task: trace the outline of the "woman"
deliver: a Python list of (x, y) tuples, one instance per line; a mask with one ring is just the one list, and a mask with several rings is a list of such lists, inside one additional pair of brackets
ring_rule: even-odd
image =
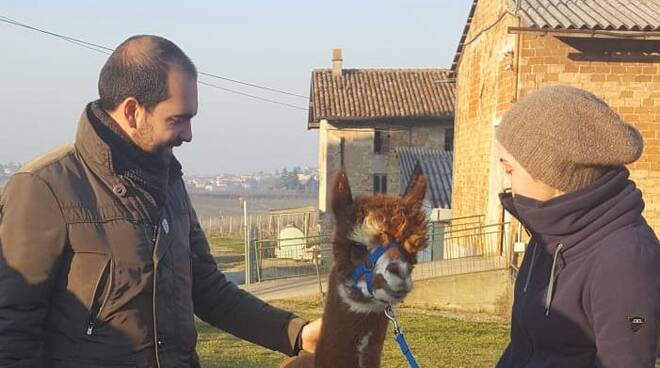
[(654, 366), (658, 344), (660, 311), (660, 243), (642, 215), (644, 204), (641, 192), (629, 178), (629, 171), (623, 166), (639, 159), (643, 149), (642, 137), (636, 129), (623, 121), (607, 104), (589, 92), (567, 86), (553, 86), (531, 93), (512, 107), (504, 116), (496, 134), (502, 163), (511, 192), (501, 194), (502, 205), (529, 230), (532, 236), (516, 281), (510, 342), (498, 364), (497, 368), (538, 367), (611, 367), (642, 368)]

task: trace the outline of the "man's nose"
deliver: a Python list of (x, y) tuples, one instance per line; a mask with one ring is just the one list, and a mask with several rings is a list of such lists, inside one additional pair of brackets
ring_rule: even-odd
[(182, 130), (179, 135), (179, 139), (180, 139), (185, 142), (191, 142), (192, 140), (192, 133), (191, 122), (189, 121), (183, 125)]

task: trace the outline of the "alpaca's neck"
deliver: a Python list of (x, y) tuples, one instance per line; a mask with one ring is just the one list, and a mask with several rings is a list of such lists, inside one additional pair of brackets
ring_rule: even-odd
[(327, 299), (323, 317), (323, 326), (319, 343), (316, 353), (315, 368), (338, 367), (347, 367), (370, 368), (379, 367), (387, 324), (387, 320), (383, 312), (361, 313), (352, 312), (343, 300), (338, 291), (339, 284), (333, 271), (330, 275)]

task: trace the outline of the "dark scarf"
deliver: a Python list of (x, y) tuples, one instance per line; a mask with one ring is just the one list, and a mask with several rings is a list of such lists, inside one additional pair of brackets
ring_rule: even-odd
[(167, 188), (172, 171), (179, 171), (180, 167), (173, 157), (169, 165), (160, 156), (144, 151), (132, 141), (110, 115), (105, 112), (96, 101), (90, 105), (91, 114), (88, 115), (93, 126), (100, 138), (110, 146), (113, 165), (117, 175), (121, 176), (132, 184), (144, 198), (149, 205), (148, 211), (152, 219), (157, 219), (159, 215), (159, 209), (164, 206), (167, 198)]
[(536, 260), (538, 246), (553, 258), (545, 299), (545, 312), (549, 316), (555, 284), (558, 260), (565, 264), (597, 248), (601, 240), (621, 228), (639, 221), (644, 207), (641, 192), (629, 178), (629, 171), (625, 168), (612, 169), (595, 182), (579, 190), (542, 202), (522, 196), (513, 196), (509, 193), (500, 195), (503, 206), (526, 227), (533, 233), (531, 263), (525, 284), (525, 290), (529, 285)]
[(563, 243), (562, 253), (568, 256), (581, 253), (606, 235), (622, 227), (639, 220), (644, 207), (641, 192), (629, 178), (629, 171), (625, 168), (615, 168), (608, 172), (595, 182), (577, 191), (565, 194), (545, 202), (541, 202), (519, 195), (514, 197), (509, 193), (500, 195), (503, 206), (541, 241), (549, 253), (554, 253), (557, 243)]

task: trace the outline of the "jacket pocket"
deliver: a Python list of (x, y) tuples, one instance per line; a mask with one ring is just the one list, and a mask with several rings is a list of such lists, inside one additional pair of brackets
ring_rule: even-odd
[(111, 256), (103, 252), (77, 249), (73, 247), (68, 263), (63, 267), (63, 272), (57, 283), (57, 292), (53, 297), (53, 303), (58, 306), (54, 309), (63, 311), (51, 317), (51, 322), (54, 330), (66, 331), (73, 336), (77, 336), (85, 331), (89, 321), (88, 317), (92, 308), (97, 308), (101, 305), (94, 306), (95, 302), (104, 291), (105, 287), (109, 280), (110, 262)]
[(113, 273), (113, 264), (112, 259), (108, 257), (103, 266), (94, 284), (94, 290), (93, 288), (91, 303), (89, 307), (89, 315), (85, 333), (89, 336), (94, 333), (94, 329), (98, 323), (102, 312), (107, 302), (111, 292)]

